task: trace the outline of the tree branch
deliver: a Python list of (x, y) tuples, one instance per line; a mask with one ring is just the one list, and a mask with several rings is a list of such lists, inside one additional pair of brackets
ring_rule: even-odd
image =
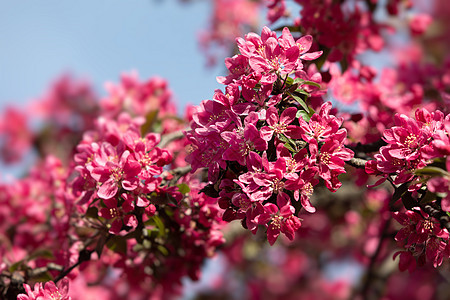
[[(390, 236), (386, 234), (391, 222), (391, 218), (388, 218), (383, 225), (382, 230), (381, 228), (379, 240), (375, 252), (371, 255), (369, 265), (366, 272), (362, 286), (360, 292), (362, 299), (370, 299), (369, 294), (370, 287), (372, 283), (376, 276), (375, 271), (375, 265), (379, 254), (380, 254), (385, 237)], [(353, 294), (353, 300), (357, 295), (357, 293)]]
[(91, 255), (94, 251), (95, 250), (90, 250), (84, 249), (80, 251), (79, 257), (77, 263), (76, 263), (70, 267), (64, 270), (55, 278), (54, 282), (56, 283), (70, 273), (74, 268), (78, 267), (82, 263), (90, 260)]
[(163, 135), (159, 144), (158, 145), (159, 148), (163, 148), (165, 147), (173, 141), (181, 139), (184, 137), (184, 130), (180, 130), (180, 131), (173, 132)]
[(354, 147), (349, 147), (352, 148), (357, 152), (370, 153), (378, 151), (383, 146), (387, 145), (387, 143), (383, 140), (381, 139), (377, 141), (372, 143), (366, 144), (356, 143), (358, 144)]
[(365, 167), (365, 165), (368, 160), (367, 160), (360, 158), (353, 158), (349, 161), (346, 161), (347, 164), (356, 168), (364, 169)]

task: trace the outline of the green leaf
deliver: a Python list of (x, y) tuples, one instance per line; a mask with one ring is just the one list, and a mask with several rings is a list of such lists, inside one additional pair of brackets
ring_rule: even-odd
[(430, 166), (428, 166), (421, 169), (416, 170), (415, 173), (416, 175), (421, 176), (440, 176), (445, 177), (443, 176), (448, 176), (449, 174), (448, 172), (438, 167)]
[(190, 189), (188, 185), (184, 183), (180, 183), (182, 184), (178, 184), (177, 186), (179, 189), (180, 193), (184, 195), (190, 192)]
[(169, 255), (169, 251), (163, 246), (162, 245), (158, 245), (157, 248), (164, 256), (168, 256)]
[(311, 81), (304, 81), (303, 84), (304, 84), (317, 87), (320, 88), (321, 86), (321, 85), (315, 82)]
[(309, 122), (310, 118), (311, 118), (310, 113), (309, 115), (306, 111), (300, 110), (298, 110), (296, 116), (298, 118), (302, 117), (301, 118), (306, 122)]
[(33, 277), (33, 281), (40, 282), (46, 282), (54, 280), (54, 279), (48, 271), (46, 272), (41, 273), (37, 276)]
[(85, 217), (89, 218), (98, 219), (98, 211), (97, 207), (92, 206), (91, 208), (90, 206), (86, 212)]
[(108, 240), (106, 244), (107, 247), (111, 250), (117, 253), (126, 254), (127, 252), (127, 245), (126, 238), (119, 236), (114, 236)]
[(159, 232), (158, 233), (158, 234), (160, 237), (165, 235), (165, 226), (161, 219), (157, 216), (156, 215), (151, 218), (155, 223), (155, 224), (157, 227)]
[(420, 203), (424, 205), (432, 202), (435, 200), (436, 200), (436, 195), (433, 193), (429, 191), (427, 191), (425, 195), (425, 196), (420, 199)]
[(278, 136), (279, 140), (285, 143), (289, 143), (289, 139), (284, 135), (282, 134)]
[(296, 152), (292, 146), (288, 143), (285, 143), (284, 146), (286, 148), (290, 151), (292, 152)]
[(293, 82), (293, 84), (299, 84), (299, 85), (303, 84), (304, 81), (305, 83), (305, 80), (301, 78), (296, 78)]
[(106, 232), (103, 234), (101, 234), (97, 242), (96, 249), (95, 247), (95, 252), (96, 252), (99, 258), (100, 258), (103, 250), (103, 248), (108, 238), (108, 233)]
[(165, 210), (164, 210), (167, 216), (172, 217), (174, 214), (174, 212), (172, 208), (170, 207), (166, 207)]
[(288, 93), (291, 97), (297, 101), (306, 112), (309, 112), (309, 109), (307, 105), (302, 98), (294, 94), (290, 93)]
[(9, 270), (10, 273), (12, 273), (19, 269), (20, 266), (23, 265), (24, 261), (22, 260), (19, 261), (11, 265), (8, 270)]
[(152, 128), (157, 119), (157, 116), (159, 112), (159, 110), (153, 110), (146, 115), (146, 122), (142, 125), (141, 130), (141, 134), (144, 135), (149, 132), (153, 131)]
[(412, 197), (412, 193), (408, 191), (406, 192), (405, 192), (401, 198), (402, 202), (406, 209), (411, 210), (415, 207), (417, 206), (417, 204), (416, 200)]
[(50, 250), (46, 249), (39, 249), (30, 254), (30, 255), (27, 259), (28, 261), (33, 260), (37, 258), (44, 258), (49, 259), (51, 260), (55, 258), (53, 254)]
[(295, 83), (295, 82), (291, 77), (287, 77), (286, 79), (286, 83), (287, 85), (291, 85)]

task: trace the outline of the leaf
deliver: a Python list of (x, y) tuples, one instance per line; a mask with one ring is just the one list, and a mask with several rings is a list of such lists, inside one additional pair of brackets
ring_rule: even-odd
[(301, 78), (296, 78), (293, 82), (293, 84), (298, 84), (299, 85), (303, 84), (304, 81), (305, 83), (305, 80)]
[(404, 183), (398, 187), (396, 187), (394, 193), (390, 202), (389, 201), (389, 206), (392, 212), (393, 210), (394, 212), (394, 204), (407, 192), (409, 184), (407, 181), (406, 183)]
[(114, 236), (108, 240), (106, 244), (107, 247), (111, 250), (117, 253), (126, 254), (127, 252), (127, 243), (125, 238), (120, 236)]
[(86, 212), (85, 217), (89, 218), (98, 219), (98, 211), (97, 207), (92, 206), (91, 208), (90, 206)]
[(282, 134), (278, 136), (278, 139), (283, 142), (285, 143), (289, 143), (289, 139), (284, 135)]
[(200, 190), (200, 193), (204, 193), (204, 194), (213, 198), (216, 198), (220, 197), (219, 192), (215, 189), (214, 184), (208, 184)]
[(164, 256), (168, 256), (169, 255), (169, 251), (163, 246), (162, 245), (158, 245), (157, 248)]
[(152, 128), (157, 119), (157, 116), (159, 112), (159, 110), (153, 110), (146, 115), (146, 122), (142, 125), (141, 130), (141, 134), (144, 135), (148, 132), (154, 131), (150, 129), (152, 129)]
[(304, 84), (308, 85), (313, 86), (320, 88), (321, 86), (321, 85), (315, 82), (311, 81), (303, 81), (303, 83), (301, 84), (306, 85)]
[(54, 279), (48, 271), (46, 272), (39, 273), (39, 275), (34, 277), (33, 276), (33, 281), (40, 282), (46, 282), (54, 280)]
[(19, 269), (19, 267), (25, 262), (22, 260), (19, 261), (11, 265), (8, 270), (9, 270), (10, 273), (12, 273)]
[(95, 250), (95, 251), (100, 259), (103, 249), (103, 248), (108, 239), (108, 233), (105, 232), (104, 234), (100, 235), (100, 236), (97, 243)]
[(165, 226), (161, 219), (157, 216), (156, 215), (151, 218), (155, 223), (155, 224), (157, 227), (159, 232), (158, 233), (158, 234), (160, 237), (165, 235)]
[(440, 177), (448, 176), (449, 174), (448, 172), (438, 167), (430, 166), (428, 166), (421, 169), (416, 170), (415, 173), (416, 175), (421, 176), (442, 176)]
[(302, 98), (294, 94), (290, 93), (288, 93), (291, 97), (297, 101), (305, 111), (309, 112), (309, 109), (307, 105)]
[(394, 203), (402, 197), (404, 193), (408, 190), (409, 183), (407, 182), (408, 183), (404, 183), (395, 189), (394, 193), (392, 197), (392, 202)]
[(178, 184), (177, 186), (179, 189), (180, 193), (184, 195), (185, 194), (189, 193), (190, 191), (190, 189), (188, 185), (184, 183), (180, 183), (182, 184)]
[(286, 148), (290, 151), (292, 152), (296, 152), (293, 148), (289, 143), (285, 143), (284, 146)]
[(415, 207), (417, 207), (417, 201), (412, 197), (412, 193), (408, 191), (409, 192), (404, 193), (404, 194), (401, 199), (402, 199), (402, 202), (406, 209), (411, 210)]
[(286, 84), (290, 86), (290, 85), (295, 84), (295, 82), (291, 77), (287, 77), (286, 80)]
[(427, 190), (426, 194), (420, 199), (420, 203), (424, 205), (427, 204), (431, 203), (432, 201), (436, 200), (436, 195), (433, 193)]
[(31, 253), (27, 259), (28, 261), (33, 260), (37, 258), (43, 258), (50, 259), (50, 260), (55, 258), (53, 254), (50, 250), (46, 249), (39, 249)]
[(296, 116), (297, 118), (301, 117), (305, 122), (309, 122), (310, 118), (311, 118), (310, 113), (309, 115), (306, 111), (300, 110), (298, 110)]

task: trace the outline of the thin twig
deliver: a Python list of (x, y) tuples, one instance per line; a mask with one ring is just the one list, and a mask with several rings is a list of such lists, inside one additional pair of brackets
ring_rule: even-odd
[(82, 264), (82, 263), (90, 260), (91, 255), (94, 251), (95, 250), (90, 250), (84, 249), (80, 251), (80, 252), (77, 263), (76, 263), (70, 267), (64, 270), (58, 275), (54, 281), (56, 283), (67, 275), (75, 268)]
[(375, 251), (370, 258), (369, 266), (368, 267), (365, 275), (360, 294), (361, 294), (363, 300), (364, 299), (369, 299), (368, 295), (370, 287), (372, 283), (375, 278), (375, 266), (377, 258), (381, 251), (384, 239), (389, 235), (385, 234), (389, 227), (391, 222), (391, 218), (390, 218), (385, 221), (385, 222), (381, 231), (377, 247)]
[(174, 177), (170, 180), (170, 184), (173, 184), (177, 182), (180, 178), (189, 173), (192, 169), (191, 165), (187, 165), (187, 166), (177, 168), (169, 171)]

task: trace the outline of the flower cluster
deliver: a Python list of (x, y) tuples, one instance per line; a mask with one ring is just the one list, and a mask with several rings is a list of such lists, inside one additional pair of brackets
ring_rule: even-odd
[(435, 268), (442, 264), (444, 258), (449, 258), (450, 254), (449, 233), (447, 229), (443, 229), (437, 221), (419, 208), (413, 210), (409, 210), (404, 213), (394, 212), (393, 215), (394, 219), (400, 223), (404, 227), (396, 234), (395, 239), (399, 246), (407, 250), (395, 252), (394, 257), (400, 256), (399, 269), (402, 271), (409, 270), (410, 272), (414, 271), (417, 265), (422, 266), (428, 261), (432, 263)]
[(316, 211), (309, 199), (320, 177), (331, 191), (336, 191), (341, 185), (337, 175), (345, 173), (344, 164), (353, 157), (353, 152), (345, 148), (346, 130), (340, 128), (343, 120), (331, 114), (331, 102), (324, 103), (316, 114), (305, 102), (309, 94), (306, 90), (313, 86), (321, 86), (310, 78), (303, 68), (304, 61), (312, 60), (320, 56), (321, 52), (307, 53), (313, 41), (308, 35), (295, 40), (286, 27), (279, 38), (276, 33), (265, 27), (260, 36), (252, 33), (236, 40), (241, 53), (225, 61), (230, 74), (217, 80), (226, 85), (226, 92), (216, 91), (212, 100), (204, 100), (194, 117), (187, 136), (191, 144), (191, 152), (187, 159), (194, 171), (202, 167), (207, 167), (211, 188), (217, 192), (210, 191), (219, 201), (220, 206), (225, 210), (224, 219), (228, 221), (235, 219), (243, 219), (243, 225), (255, 233), (260, 225), (267, 227), (267, 238), (272, 245), (282, 231), (291, 240), (300, 226), (299, 212), (302, 206), (308, 212)]
[(60, 282), (56, 285), (51, 281), (45, 283), (44, 287), (42, 283), (36, 283), (32, 291), (31, 288), (28, 284), (24, 284), (24, 289), (25, 287), (26, 294), (19, 294), (17, 298), (19, 300), (71, 300), (72, 298), (68, 296), (69, 286), (69, 280), (65, 278)]
[[(76, 199), (77, 206), (82, 215), (80, 227), (87, 231), (94, 229), (105, 238), (100, 238), (95, 234), (88, 234), (88, 238), (96, 240), (94, 249), (88, 246), (89, 251), (96, 251), (101, 256), (96, 266), (106, 271), (98, 273), (98, 281), (104, 280), (109, 266), (113, 266), (127, 284), (118, 294), (136, 293), (143, 295), (151, 295), (161, 288), (167, 293), (178, 293), (182, 276), (189, 276), (194, 280), (199, 280), (201, 261), (214, 255), (216, 247), (225, 242), (219, 230), (222, 226), (217, 200), (198, 193), (203, 185), (192, 175), (186, 175), (190, 170), (185, 163), (175, 162), (171, 153), (183, 157), (183, 135), (174, 135), (173, 131), (184, 127), (186, 123), (168, 117), (174, 107), (167, 97), (171, 95), (161, 80), (151, 80), (141, 83), (133, 76), (123, 76), (121, 85), (109, 85), (111, 94), (100, 103), (106, 113), (95, 121), (95, 130), (86, 131), (75, 153), (71, 190)], [(109, 249), (103, 255), (101, 250), (104, 246)], [(161, 134), (153, 132), (154, 128), (160, 130)], [(174, 140), (166, 139), (167, 135), (171, 135)], [(144, 99), (153, 101), (150, 106)], [(165, 148), (170, 144), (170, 152)]]
[[(48, 94), (32, 106), (44, 116), (51, 116), (59, 109), (67, 118), (55, 119), (54, 131), (47, 135), (36, 134), (44, 142), (55, 146), (39, 153), (63, 151), (61, 157), (47, 156), (22, 179), (0, 185), (0, 297), (24, 291), (20, 286), (12, 284), (14, 277), (31, 284), (42, 279), (56, 280), (61, 271), (75, 269), (66, 276), (76, 283), (77, 294), (71, 294), (72, 299), (79, 299), (85, 294), (106, 293), (114, 273), (121, 276), (112, 280), (118, 283), (113, 289), (115, 294), (124, 299), (133, 294), (147, 298), (163, 290), (165, 295), (180, 292), (181, 278), (188, 276), (194, 280), (199, 280), (202, 262), (215, 254), (216, 248), (223, 243), (221, 212), (215, 199), (199, 193), (204, 184), (199, 180), (203, 175), (188, 175), (190, 169), (185, 162), (185, 138), (180, 130), (187, 127), (187, 121), (178, 117), (166, 81), (156, 78), (141, 82), (133, 75), (123, 75), (121, 84), (108, 84), (110, 94), (97, 105), (86, 106), (86, 114), (71, 106), (77, 95), (90, 100), (88, 86), (72, 84), (67, 78), (57, 81)], [(45, 286), (37, 285), (33, 291), (25, 284), (26, 300), (57, 296), (55, 285), (49, 281)], [(76, 115), (85, 117), (79, 128), (75, 124), (73, 131), (68, 130), (72, 117)], [(58, 146), (58, 138), (62, 138), (65, 131), (72, 139), (69, 144)], [(68, 299), (65, 287), (60, 294)]]
[(450, 168), (450, 142), (449, 138), (450, 128), (450, 115), (446, 116), (440, 111), (429, 112), (425, 109), (420, 109), (415, 112), (415, 119), (399, 114), (395, 116), (395, 126), (384, 131), (383, 137), (387, 145), (380, 148), (380, 152), (374, 155), (375, 160), (367, 161), (366, 166), (367, 173), (384, 176), (375, 185), (381, 184), (384, 180), (389, 180), (398, 188), (399, 197), (402, 201), (407, 210), (406, 212), (394, 212), (393, 216), (403, 227), (396, 236), (397, 243), (407, 250), (397, 252), (395, 256), (400, 255), (400, 270), (415, 270), (416, 264), (423, 265), (429, 260), (436, 267), (442, 264), (443, 258), (450, 257), (450, 251), (448, 246), (449, 236), (448, 229), (444, 227), (447, 221), (441, 217), (450, 210), (450, 176), (448, 172)]
[(150, 217), (154, 212), (154, 206), (148, 200), (149, 195), (154, 192), (174, 194), (174, 199), (181, 197), (174, 189), (159, 189), (162, 179), (161, 175), (164, 166), (169, 164), (172, 158), (168, 151), (156, 147), (160, 140), (159, 134), (150, 133), (141, 139), (140, 128), (137, 120), (133, 120), (127, 115), (122, 115), (118, 122), (100, 118), (98, 122), (99, 131), (86, 133), (83, 140), (77, 147), (78, 151), (74, 159), (76, 165), (75, 169), (79, 174), (73, 182), (73, 193), (80, 198), (79, 205), (87, 204), (91, 205), (97, 199), (101, 199), (105, 207), (99, 207), (99, 215), (112, 221), (109, 233), (118, 234), (122, 229), (123, 225), (135, 228), (137, 224), (136, 216), (132, 213), (136, 206), (144, 209)]
[[(383, 136), (387, 145), (380, 148), (379, 153), (375, 154), (375, 160), (369, 161), (366, 165), (366, 171), (370, 174), (383, 174), (384, 178), (379, 181), (378, 184), (393, 175), (393, 184), (401, 184), (414, 181), (414, 184), (409, 187), (409, 191), (417, 190), (423, 185), (424, 181), (420, 180), (421, 175), (429, 169), (419, 171), (434, 162), (432, 161), (440, 158), (445, 160), (450, 153), (449, 133), (450, 125), (450, 115), (445, 116), (441, 111), (429, 112), (425, 109), (418, 109), (415, 114), (415, 119), (402, 114), (395, 115), (395, 126), (384, 131)], [(439, 168), (433, 170), (439, 172), (425, 175), (442, 175), (438, 177), (445, 181), (446, 176), (441, 176), (446, 174), (445, 170), (438, 171)], [(434, 182), (439, 179), (434, 178), (429, 185), (432, 189), (436, 186)], [(447, 200), (443, 205), (447, 207)]]

